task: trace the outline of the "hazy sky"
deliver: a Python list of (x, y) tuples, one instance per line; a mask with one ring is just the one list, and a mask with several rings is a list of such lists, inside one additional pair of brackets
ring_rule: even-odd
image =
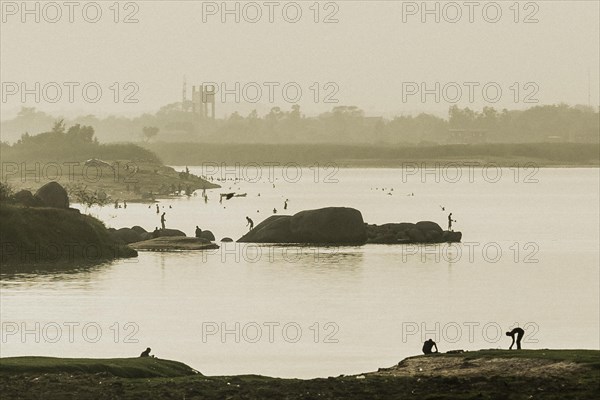
[[(239, 104), (233, 94), (217, 98), (217, 115), (237, 109), (244, 114), (255, 107), (262, 113), (274, 105), (290, 108), (301, 89), (300, 105), (307, 115), (325, 111), (336, 105), (358, 105), (370, 115), (386, 115), (424, 111), (444, 114), (453, 103), (478, 109), (487, 105), (499, 108), (525, 108), (535, 104), (524, 102), (587, 104), (589, 75), (592, 106), (599, 103), (599, 1), (586, 1), (536, 1), (426, 2), (431, 14), (422, 14), (424, 2), (368, 1), (226, 2), (232, 14), (223, 15), (223, 2), (185, 1), (140, 1), (119, 3), (118, 24), (113, 1), (74, 2), (73, 23), (69, 22), (69, 8), (61, 0), (49, 6), (43, 2), (27, 2), (33, 13), (22, 15), (22, 2), (2, 1), (1, 52), (2, 118), (10, 118), (22, 106), (21, 82), (35, 92), (35, 82), (40, 82), (40, 101), (37, 105), (33, 94), (26, 95), (26, 105), (68, 114), (93, 113), (101, 115), (108, 113), (133, 114), (156, 111), (160, 106), (181, 100), (183, 75), (187, 76), (189, 98), (192, 85), (212, 80), (234, 91), (239, 81)], [(69, 103), (69, 81), (73, 83), (73, 104)], [(102, 96), (93, 104), (97, 86), (102, 89)], [(139, 103), (125, 103), (123, 97), (128, 94)], [(431, 93), (421, 98), (422, 82)], [(89, 98), (85, 99), (81, 91), (86, 82)], [(115, 102), (116, 85), (118, 81), (120, 98)], [(57, 86), (62, 88), (59, 102), (51, 103), (58, 97)], [(138, 23), (123, 23), (127, 15)], [(92, 24), (98, 8), (103, 14)], [(332, 24), (323, 22), (329, 14)], [(270, 87), (273, 91), (273, 105), (270, 101)], [(325, 103), (326, 97), (339, 103)], [(37, 6), (40, 22), (35, 22)], [(282, 91), (287, 83), (287, 98)]]

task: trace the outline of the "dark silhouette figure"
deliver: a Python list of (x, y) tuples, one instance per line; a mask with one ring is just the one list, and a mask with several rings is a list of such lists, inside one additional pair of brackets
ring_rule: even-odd
[(457, 221), (455, 220), (452, 219), (452, 214), (451, 212), (448, 216), (448, 231), (452, 231), (452, 223)]
[(166, 221), (165, 216), (166, 212), (163, 212), (162, 216), (161, 214), (161, 225), (163, 230), (167, 228), (165, 228), (165, 223)]
[(123, 201), (123, 208), (126, 209), (127, 207), (127, 205), (126, 201)]
[(249, 226), (249, 230), (252, 230), (254, 226), (254, 224), (253, 220), (248, 217), (246, 217), (247, 223), (246, 227), (247, 226)]
[(145, 351), (140, 354), (140, 357), (150, 357), (151, 348), (148, 347)]
[(512, 342), (508, 350), (512, 350), (512, 348), (515, 343), (515, 336), (516, 334), (516, 339), (517, 349), (520, 350), (521, 348), (521, 341), (524, 335), (524, 331), (521, 327), (517, 327), (512, 330), (513, 331), (507, 332), (506, 331), (506, 335), (511, 337), (512, 338)]
[(440, 205), (441, 210), (444, 211), (445, 211), (445, 207)]
[(284, 210), (287, 210), (288, 204), (288, 200), (286, 199), (284, 203)]
[(155, 227), (155, 229), (152, 233), (152, 237), (154, 238), (158, 238), (160, 235), (160, 231), (159, 233), (158, 227)]
[(426, 341), (425, 340), (422, 350), (424, 354), (430, 354), (434, 353), (432, 350), (433, 347), (435, 347), (435, 353), (438, 353), (438, 349), (436, 343), (431, 339), (430, 339)]
[(159, 212), (159, 206), (160, 205), (156, 204), (156, 214), (159, 214), (160, 210)]
[(276, 214), (277, 213), (277, 209), (275, 207), (273, 210), (273, 214)]
[(195, 233), (195, 237), (200, 238), (201, 236), (202, 230), (197, 226), (196, 225)]

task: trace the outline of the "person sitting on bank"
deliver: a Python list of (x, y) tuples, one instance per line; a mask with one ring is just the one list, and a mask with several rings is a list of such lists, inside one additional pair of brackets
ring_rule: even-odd
[(148, 347), (147, 349), (140, 354), (140, 357), (151, 357), (150, 354), (151, 350), (152, 349)]
[[(422, 350), (425, 355), (426, 354), (438, 353), (438, 349), (436, 344), (432, 339), (428, 339), (430, 340), (425, 341)], [(435, 352), (432, 351), (432, 348), (435, 347)]]
[(517, 349), (520, 350), (521, 348), (521, 341), (524, 335), (524, 331), (521, 327), (517, 327), (512, 330), (513, 331), (507, 332), (506, 331), (506, 335), (511, 337), (512, 338), (512, 342), (508, 350), (512, 350), (512, 348), (515, 343), (515, 336), (516, 334), (516, 339)]

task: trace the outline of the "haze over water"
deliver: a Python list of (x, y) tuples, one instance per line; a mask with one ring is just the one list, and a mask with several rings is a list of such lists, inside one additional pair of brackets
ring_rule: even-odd
[[(167, 226), (192, 235), (196, 225), (212, 231), (218, 240), (226, 236), (237, 239), (247, 230), (245, 216), (250, 216), (257, 224), (277, 210), (280, 215), (327, 206), (345, 206), (359, 209), (367, 223), (436, 221), (445, 229), (448, 211), (456, 218), (455, 230), (463, 231), (463, 244), (428, 246), (400, 245), (368, 245), (360, 247), (319, 248), (222, 244), (222, 249), (208, 252), (140, 253), (137, 259), (116, 261), (90, 268), (56, 274), (3, 274), (1, 312), (4, 329), (6, 322), (24, 323), (32, 330), (36, 321), (46, 328), (37, 344), (34, 335), (2, 335), (2, 356), (37, 355), (72, 357), (135, 357), (149, 345), (158, 357), (183, 361), (205, 374), (255, 374), (303, 378), (358, 373), (392, 365), (403, 358), (421, 353), (423, 327), (437, 341), (440, 350), (508, 347), (511, 341), (502, 333), (517, 324), (527, 329), (523, 348), (600, 348), (599, 306), (599, 169), (542, 169), (538, 171), (502, 169), (498, 180), (495, 170), (462, 170), (458, 180), (455, 171), (426, 175), (395, 169), (319, 169), (304, 169), (296, 183), (296, 169), (275, 169), (271, 181), (265, 168), (261, 183), (225, 181), (222, 189), (208, 191), (208, 204), (199, 195), (160, 201), (161, 212), (166, 211)], [(129, 204), (127, 209), (95, 208), (88, 211), (112, 227), (139, 225), (150, 231), (160, 224), (154, 205)], [(92, 321), (103, 330), (97, 342), (88, 343), (93, 330), (84, 338), (81, 327)], [(248, 193), (219, 204), (218, 193)], [(52, 322), (62, 326), (62, 334), (54, 344), (43, 340), (55, 338)], [(70, 343), (65, 323), (78, 323)], [(124, 343), (130, 332), (140, 343)], [(207, 173), (199, 167), (190, 167), (191, 173)], [(236, 343), (235, 322), (241, 324)], [(207, 329), (217, 328), (219, 332), (209, 336)], [(220, 334), (223, 327), (230, 329), (223, 339)], [(289, 199), (288, 210), (283, 210), (284, 200)]]

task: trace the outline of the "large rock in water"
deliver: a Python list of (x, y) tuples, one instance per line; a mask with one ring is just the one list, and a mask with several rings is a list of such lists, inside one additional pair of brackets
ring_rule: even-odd
[(201, 232), (200, 237), (201, 238), (206, 239), (210, 241), (214, 241), (215, 239), (215, 237), (213, 233), (209, 230), (205, 230)]
[(111, 231), (111, 235), (118, 241), (128, 244), (138, 242), (143, 240), (143, 239), (140, 233), (134, 229), (126, 228), (121, 228), (115, 231)]
[(462, 235), (460, 232), (452, 232), (444, 231), (437, 223), (430, 221), (420, 221), (415, 224), (409, 223), (389, 223), (381, 225), (367, 225), (367, 243), (372, 244), (397, 244), (420, 243), (440, 243), (445, 242), (452, 243), (461, 241)]
[(353, 208), (337, 207), (332, 207), (315, 210), (302, 211), (296, 214), (291, 218), (290, 227), (291, 232), (298, 242), (303, 243), (322, 243), (345, 244), (362, 244), (366, 242), (366, 229), (361, 212)]
[(66, 191), (59, 183), (55, 182), (49, 182), (38, 189), (35, 195), (36, 198), (40, 199), (44, 206), (48, 207), (68, 209), (69, 207), (69, 202), (68, 195)]
[(160, 229), (159, 232), (159, 237), (168, 237), (181, 236), (185, 236), (187, 235), (183, 232), (179, 230), (173, 229)]
[(323, 209), (301, 211), (293, 216), (276, 215), (268, 218), (237, 241), (239, 242), (266, 243), (343, 244), (364, 244), (366, 240), (366, 229), (361, 212), (353, 208), (337, 207), (321, 208)]
[(194, 250), (205, 250), (218, 249), (219, 246), (206, 239), (193, 237), (172, 236), (170, 237), (160, 237), (131, 244), (131, 247), (137, 250), (156, 251)]
[(416, 228), (417, 228), (423, 232), (435, 231), (436, 232), (441, 236), (442, 232), (443, 232), (442, 228), (436, 223), (431, 221), (420, 221), (416, 223)]

